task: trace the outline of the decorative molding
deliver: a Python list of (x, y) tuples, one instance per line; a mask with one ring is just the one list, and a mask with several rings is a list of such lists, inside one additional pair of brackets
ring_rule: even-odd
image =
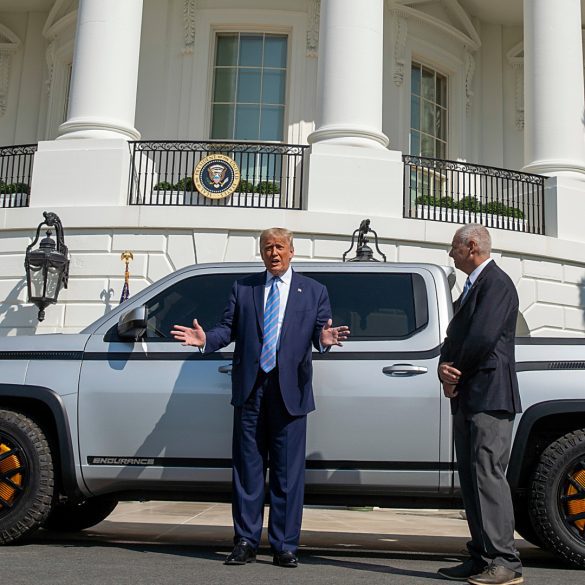
[[(457, 0), (426, 0), (424, 3), (419, 0), (394, 0), (391, 9), (398, 9), (404, 12), (408, 16), (422, 23), (430, 24), (464, 44), (472, 51), (478, 50), (481, 46), (481, 40), (480, 36), (468, 15)], [(454, 26), (435, 16), (424, 11), (414, 6), (428, 4), (433, 2), (440, 3), (445, 9), (449, 15), (459, 26)]]
[(0, 117), (6, 113), (9, 88), (11, 62), (13, 53), (17, 51), (21, 43), (20, 39), (6, 26), (0, 24)]
[(475, 59), (471, 51), (466, 47), (464, 53), (465, 90), (466, 108), (466, 114), (471, 111), (473, 95), (474, 95), (473, 88), (473, 82), (475, 70)]
[(198, 4), (197, 0), (184, 0), (184, 7), (183, 11), (184, 21), (184, 46), (182, 50), (182, 55), (189, 55), (193, 54), (193, 49), (195, 40), (196, 22), (196, 12), (198, 8)]
[(318, 54), (319, 40), (320, 10), (321, 0), (310, 0), (308, 10), (308, 21), (306, 45), (306, 56), (310, 58), (316, 58)]
[(48, 74), (47, 79), (45, 83), (45, 90), (47, 94), (50, 94), (53, 81), (55, 65), (56, 57), (55, 52), (55, 48), (56, 42), (53, 38), (49, 43), (46, 50), (45, 57), (47, 65), (48, 70)]
[(524, 130), (524, 49), (523, 42), (520, 42), (507, 52), (506, 57), (509, 64), (512, 68), (514, 72), (514, 94), (515, 116), (515, 128), (519, 130)]
[(44, 24), (42, 33), (45, 38), (50, 41), (56, 39), (67, 27), (71, 26), (75, 27), (77, 19), (77, 0), (56, 0)]
[(402, 84), (404, 79), (405, 61), (405, 51), (408, 32), (408, 24), (406, 16), (404, 12), (399, 10), (392, 10), (394, 18), (394, 36), (395, 40), (394, 45), (394, 61), (393, 80), (395, 84), (400, 87)]

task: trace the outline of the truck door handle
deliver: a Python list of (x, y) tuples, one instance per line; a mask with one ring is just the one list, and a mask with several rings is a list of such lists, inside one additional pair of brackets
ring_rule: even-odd
[(397, 377), (407, 377), (427, 373), (428, 370), (427, 367), (422, 366), (418, 366), (410, 364), (393, 364), (393, 365), (384, 367), (382, 371), (385, 375)]
[(228, 365), (219, 366), (218, 368), (218, 372), (231, 375), (232, 371), (232, 364), (230, 364)]

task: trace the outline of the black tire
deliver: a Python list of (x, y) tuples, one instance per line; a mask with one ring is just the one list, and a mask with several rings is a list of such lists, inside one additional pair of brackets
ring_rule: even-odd
[(530, 494), (530, 511), (534, 528), (545, 547), (573, 565), (581, 568), (585, 567), (585, 430), (578, 430), (565, 435), (547, 447), (542, 454), (532, 480)]
[(45, 521), (51, 509), (54, 489), (54, 473), (52, 457), (48, 442), (41, 428), (32, 420), (21, 413), (0, 409), (0, 544), (11, 544), (23, 539), (38, 529)]
[(544, 547), (543, 543), (533, 526), (531, 520), (528, 502), (527, 498), (522, 499), (514, 502), (514, 507), (515, 529), (522, 538), (528, 542), (540, 548)]
[(117, 499), (106, 496), (100, 496), (87, 499), (79, 502), (58, 504), (54, 506), (45, 524), (45, 528), (49, 530), (61, 532), (76, 532), (95, 525), (102, 521), (114, 510), (118, 503)]

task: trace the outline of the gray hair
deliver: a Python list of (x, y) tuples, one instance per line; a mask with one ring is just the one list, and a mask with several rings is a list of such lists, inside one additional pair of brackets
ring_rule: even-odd
[(455, 235), (464, 245), (468, 245), (471, 240), (477, 243), (478, 251), (481, 255), (489, 255), (491, 252), (491, 237), (486, 227), (482, 225), (474, 223), (470, 223), (465, 225), (457, 230)]
[(285, 228), (277, 227), (269, 228), (261, 232), (260, 237), (260, 248), (266, 239), (272, 236), (287, 239), (289, 244), (292, 249), (293, 247), (293, 232)]

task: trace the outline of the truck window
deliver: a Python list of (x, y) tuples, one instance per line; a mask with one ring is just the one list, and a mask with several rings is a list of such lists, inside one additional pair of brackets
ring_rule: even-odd
[(190, 326), (195, 317), (204, 329), (209, 329), (219, 321), (225, 308), (234, 281), (246, 275), (229, 273), (227, 274), (213, 274), (194, 276), (183, 280), (174, 284), (146, 303), (148, 314), (147, 338), (165, 339), (174, 340), (170, 334), (173, 325), (177, 324)]
[(356, 341), (375, 340), (397, 340), (409, 337), (425, 327), (428, 321), (428, 298), (424, 280), (420, 274), (388, 273), (344, 273), (307, 273), (307, 275), (319, 281), (327, 287), (332, 307), (334, 325), (347, 324), (351, 331), (350, 340)]

